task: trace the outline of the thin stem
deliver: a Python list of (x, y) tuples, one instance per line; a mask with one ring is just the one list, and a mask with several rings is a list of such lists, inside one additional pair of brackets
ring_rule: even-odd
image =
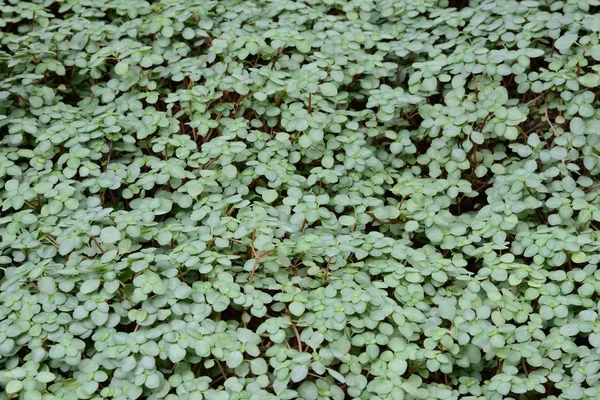
[(107, 162), (105, 167), (105, 171), (107, 170), (110, 163), (112, 154), (113, 147), (113, 143), (111, 140), (109, 143), (109, 151), (107, 159)]
[(251, 272), (249, 279), (249, 284), (252, 284), (253, 282), (254, 276), (260, 259), (261, 257), (259, 252), (259, 256), (255, 257)]
[(92, 240), (96, 245), (97, 246), (101, 253), (102, 254), (106, 253), (105, 252), (100, 244), (94, 236), (90, 236)]
[(342, 92), (346, 92), (353, 83), (363, 75), (363, 73), (355, 74), (351, 82), (342, 89)]
[(30, 202), (26, 200), (24, 200), (25, 204), (26, 204), (32, 208), (37, 210), (39, 206), (37, 206)]
[(322, 283), (325, 283), (327, 278), (329, 274), (330, 267), (332, 259), (332, 256), (330, 256), (327, 263), (325, 273), (322, 280)]
[(217, 364), (224, 379), (227, 380), (228, 378), (228, 377), (223, 368), (219, 360), (215, 358)]
[(298, 347), (299, 352), (303, 352), (302, 342), (301, 339), (300, 334), (295, 324), (292, 322), (291, 324), (296, 336)]
[(56, 241), (55, 239), (49, 236), (46, 236), (46, 239), (52, 243), (56, 248), (60, 248), (60, 246)]
[(590, 192), (598, 188), (600, 188), (600, 183), (599, 183), (597, 184), (596, 184), (588, 188), (583, 192), (587, 193)]
[(527, 106), (533, 103), (538, 100), (545, 95), (543, 94), (541, 95), (540, 95), (532, 99), (525, 103), (526, 107)]
[(375, 218), (374, 212), (370, 211), (367, 211), (366, 214), (372, 217), (374, 221), (380, 224), (381, 225), (385, 225), (390, 223), (391, 222), (386, 222), (381, 220), (376, 217)]
[(25, 98), (19, 94), (15, 92), (9, 90), (8, 92), (19, 99), (20, 100), (29, 103), (28, 99)]
[(284, 44), (278, 51), (273, 60), (271, 66), (271, 70), (273, 70), (277, 61), (286, 47)]
[(301, 227), (300, 231), (303, 232), (307, 224), (307, 220), (305, 219), (303, 222), (302, 226)]
[[(259, 252), (256, 253), (250, 276), (249, 279), (249, 284), (253, 283), (254, 276), (259, 262), (263, 257), (268, 255), (272, 253), (272, 251), (268, 251), (263, 253)], [(252, 249), (254, 250), (254, 248), (252, 245)]]
[[(545, 97), (545, 106), (544, 110), (546, 119), (555, 137), (559, 137), (559, 135), (550, 119), (548, 111), (548, 107), (547, 100)], [(554, 140), (551, 145), (551, 150), (554, 145)]]

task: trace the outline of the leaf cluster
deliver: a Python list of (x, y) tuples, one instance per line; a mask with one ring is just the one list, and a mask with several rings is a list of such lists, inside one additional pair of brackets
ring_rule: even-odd
[(0, 0), (0, 400), (157, 399), (334, 399), (594, 400), (600, 398), (600, 165), (600, 12), (599, 0), (376, 0), (105, 0)]

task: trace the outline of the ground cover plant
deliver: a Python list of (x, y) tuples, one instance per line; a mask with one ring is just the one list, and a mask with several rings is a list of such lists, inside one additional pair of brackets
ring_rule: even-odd
[(599, 110), (600, 2), (596, 0), (436, 0), (161, 0), (0, 0), (0, 400), (153, 399), (564, 399), (600, 399), (600, 270), (600, 114)]

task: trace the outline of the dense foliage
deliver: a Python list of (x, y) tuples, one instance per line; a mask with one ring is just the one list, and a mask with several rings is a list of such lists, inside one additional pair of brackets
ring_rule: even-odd
[(0, 0), (0, 232), (0, 400), (151, 399), (537, 399), (598, 399), (600, 395), (600, 183), (600, 46), (599, 0), (302, 0), (30, 0)]

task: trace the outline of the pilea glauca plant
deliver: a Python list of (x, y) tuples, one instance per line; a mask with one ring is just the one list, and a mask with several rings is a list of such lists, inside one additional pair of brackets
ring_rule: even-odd
[(0, 0), (0, 400), (353, 399), (442, 400), (596, 400), (600, 398), (600, 110), (600, 0), (102, 0)]

